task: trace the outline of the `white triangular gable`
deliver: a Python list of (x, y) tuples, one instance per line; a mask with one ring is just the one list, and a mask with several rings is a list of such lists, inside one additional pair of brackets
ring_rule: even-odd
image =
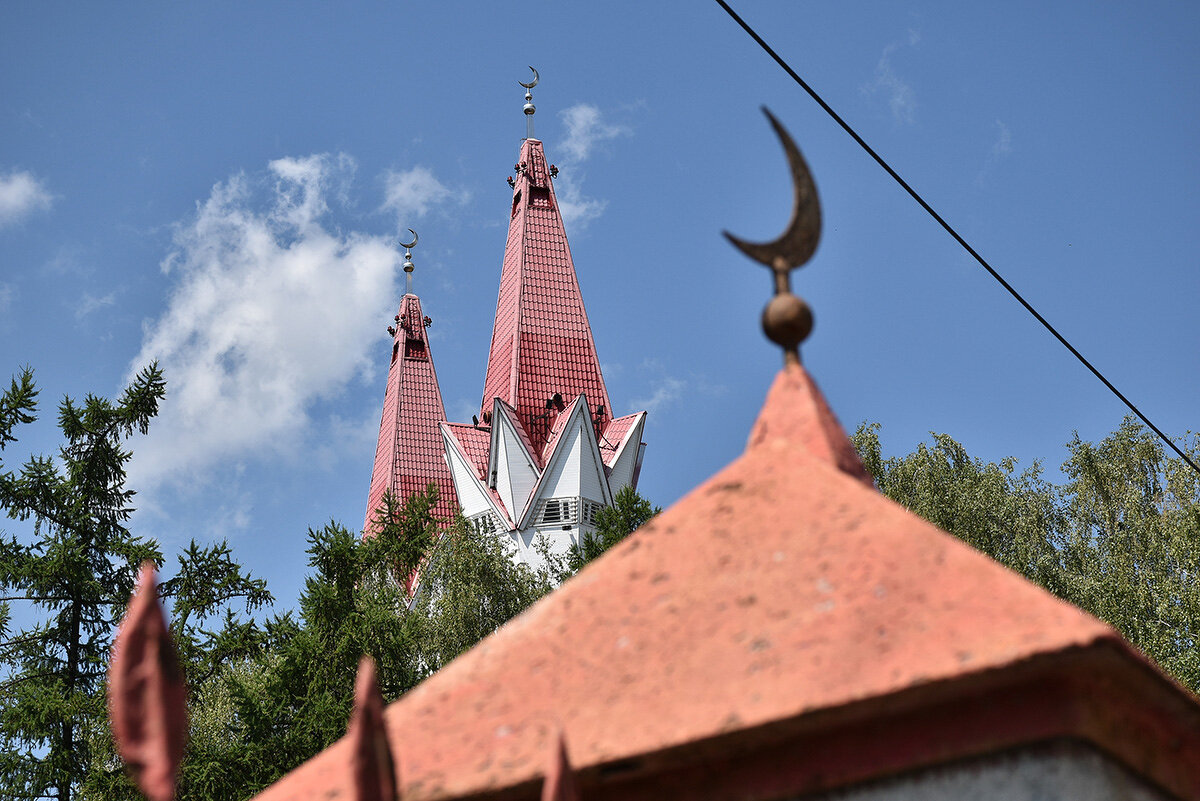
[(528, 500), (542, 473), (537, 469), (533, 455), (529, 453), (516, 427), (521, 423), (513, 420), (509, 410), (499, 399), (495, 399), (493, 406), (492, 431), (489, 463), (494, 476), (494, 486), (506, 506), (511, 511), (513, 520), (522, 518), (526, 510)]
[(518, 519), (518, 527), (522, 532), (531, 527), (533, 515), (542, 499), (582, 497), (612, 505), (612, 494), (604, 470), (603, 461), (594, 432), (586, 398), (581, 394), (571, 410), (558, 438), (539, 481), (532, 493), (525, 511)]
[(475, 469), (462, 451), (457, 439), (445, 424), (439, 424), (445, 448), (446, 457), (463, 515), (468, 518), (487, 511), (495, 512), (503, 522), (511, 528), (512, 520), (506, 509), (495, 498), (479, 478)]
[(627, 486), (635, 486), (638, 455), (647, 414), (645, 411), (638, 413), (638, 419), (629, 429), (617, 448), (611, 466), (608, 479), (611, 490), (614, 495)]

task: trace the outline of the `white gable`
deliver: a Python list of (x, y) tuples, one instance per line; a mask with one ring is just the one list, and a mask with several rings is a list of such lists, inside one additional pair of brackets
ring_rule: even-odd
[(493, 452), (489, 461), (495, 468), (495, 487), (507, 508), (511, 510), (513, 519), (521, 519), (532, 491), (541, 475), (518, 432), (507, 410), (498, 401), (494, 404), (492, 444)]
[(641, 412), (637, 421), (626, 433), (625, 437), (618, 446), (609, 474), (609, 485), (614, 495), (622, 489), (629, 486), (635, 486), (636, 470), (639, 459), (640, 444), (646, 418), (646, 412)]
[(445, 426), (441, 426), (447, 460), (458, 498), (464, 517), (470, 518), (487, 511), (495, 511), (504, 521), (507, 517), (505, 510), (498, 507), (493, 498), (479, 479), (474, 468), (461, 452), (456, 438)]
[(593, 431), (586, 400), (582, 394), (573, 406), (539, 482), (533, 492), (527, 509), (517, 522), (522, 531), (531, 527), (538, 514), (542, 501), (555, 498), (575, 499), (586, 498), (611, 506), (612, 496), (604, 470), (602, 458)]

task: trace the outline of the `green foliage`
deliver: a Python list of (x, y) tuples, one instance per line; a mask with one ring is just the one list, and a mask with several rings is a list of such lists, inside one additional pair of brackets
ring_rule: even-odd
[[(132, 592), (138, 569), (143, 560), (163, 561), (156, 545), (133, 536), (126, 528), (134, 492), (125, 488), (126, 441), (135, 432), (145, 433), (165, 393), (161, 372), (154, 365), (142, 371), (116, 402), (90, 395), (80, 405), (67, 398), (59, 406), (59, 426), (66, 441), (55, 458), (35, 455), (17, 472), (0, 463), (0, 506), (11, 520), (33, 520), (33, 537), (0, 539), (0, 582), (6, 600), (31, 604), (27, 617), (38, 621), (14, 634), (9, 631), (7, 606), (0, 615), (0, 796), (69, 799), (83, 788), (83, 776), (90, 766), (99, 766), (91, 779), (124, 795), (129, 790), (109, 743), (103, 679), (113, 633)], [(263, 583), (243, 575), (224, 544), (204, 549), (193, 543), (179, 558), (179, 571), (160, 588), (178, 612), (175, 632), (189, 679), (214, 673), (222, 663), (246, 652), (257, 640), (253, 627), (236, 620), (225, 606), (233, 598), (243, 598), (249, 611), (271, 601)], [(0, 399), (0, 449), (15, 441), (14, 427), (35, 421), (37, 393), (31, 371), (26, 368)], [(208, 619), (225, 611), (224, 626), (212, 631), (202, 628)]]
[[(438, 492), (434, 485), (400, 503), (388, 495), (373, 520), (372, 537), (364, 538), (333, 522), (308, 534), (310, 574), (295, 614), (279, 615), (266, 622), (259, 650), (224, 666), (195, 689), (192, 710), (192, 738), (181, 773), (180, 799), (242, 798), (254, 794), (343, 735), (349, 718), (359, 658), (366, 653), (374, 658), (384, 701), (394, 700), (430, 673), (507, 621), (549, 588), (526, 567), (515, 565), (499, 537), (477, 537), (460, 517), (442, 534), (433, 515)], [(420, 593), (411, 601), (404, 585), (417, 567), (421, 569)]]
[[(130, 455), (122, 443), (136, 431), (145, 432), (163, 394), (162, 376), (153, 366), (143, 371), (116, 402), (88, 395), (81, 407), (67, 397), (59, 406), (59, 425), (66, 440), (57, 457), (31, 456), (17, 472), (0, 463), (0, 506), (11, 519), (34, 521), (32, 542), (20, 542), (15, 536), (4, 542), (0, 554), (0, 584), (8, 600), (28, 602), (39, 622), (6, 638), (0, 648), (4, 671), (0, 723), (0, 795), (10, 797), (50, 797), (68, 800), (89, 756), (85, 727), (105, 714), (100, 690), (112, 629), (133, 588), (137, 567), (143, 559), (162, 559), (155, 546), (132, 536), (125, 528), (132, 492), (124, 487), (124, 467)], [(36, 395), (31, 372), (26, 368), (0, 401), (0, 443), (12, 443), (15, 426), (35, 419)]]
[(660, 507), (654, 506), (631, 487), (624, 487), (614, 497), (614, 506), (603, 508), (597, 513), (594, 532), (582, 538), (581, 543), (572, 545), (565, 554), (553, 553), (549, 542), (543, 539), (537, 543), (537, 551), (546, 564), (544, 579), (556, 585), (564, 582), (592, 561), (648, 522), (662, 511)]
[[(1073, 438), (1061, 470), (1068, 480), (1060, 486), (1044, 480), (1039, 462), (1018, 474), (1014, 458), (991, 464), (969, 457), (961, 445), (945, 434), (934, 434), (932, 442), (903, 457), (882, 458), (877, 424), (860, 426), (852, 440), (881, 492), (1052, 592), (1105, 620), (1187, 687), (1200, 692), (1200, 585), (1200, 477), (1180, 459), (1165, 457), (1161, 443), (1130, 417), (1120, 427), (1097, 445)], [(1200, 452), (1195, 436), (1189, 446), (1194, 459)]]
[(419, 645), (418, 655), (423, 665), (431, 671), (438, 669), (491, 633), (553, 588), (547, 577), (533, 572), (528, 566), (514, 562), (511, 543), (499, 534), (475, 532), (459, 515), (449, 529), (441, 536), (421, 577), (420, 588), (410, 617)]

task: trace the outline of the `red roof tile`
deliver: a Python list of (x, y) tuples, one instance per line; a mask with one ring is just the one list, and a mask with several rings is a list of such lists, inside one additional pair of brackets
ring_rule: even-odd
[(638, 412), (625, 416), (612, 419), (602, 431), (602, 436), (599, 440), (599, 447), (606, 466), (611, 467), (616, 456), (619, 447), (623, 439), (636, 422), (642, 412)]
[(457, 510), (457, 500), (437, 423), (446, 417), (425, 328), (423, 311), (416, 295), (404, 295), (399, 310), (399, 320), (394, 337), (375, 460), (370, 487), (364, 532), (370, 533), (372, 518), (388, 489), (401, 499), (423, 490), (432, 482), (439, 488), (439, 502), (433, 513), (441, 519), (449, 519)]
[(528, 138), (521, 147), (520, 162), (526, 166), (515, 183), (512, 210), (481, 409), (490, 412), (493, 398), (499, 398), (514, 408), (533, 442), (533, 452), (541, 458), (549, 432), (547, 426), (534, 424), (536, 417), (545, 413), (546, 401), (558, 392), (566, 400), (585, 393), (594, 405), (602, 404), (611, 415), (611, 405), (604, 382), (554, 191), (540, 141)]
[[(552, 739), (564, 732), (584, 798), (670, 798), (681, 786), (704, 798), (789, 797), (949, 760), (1063, 738), (1087, 741), (1180, 797), (1200, 797), (1200, 704), (1146, 663), (1113, 629), (1043, 591), (867, 487), (838, 424), (802, 366), (786, 367), (774, 383), (745, 454), (532, 608), (389, 707), (386, 716), (405, 799), (537, 796)], [(262, 794), (263, 799), (317, 799), (345, 793), (346, 748), (339, 743)]]
[(490, 430), (486, 428), (481, 428), (468, 424), (444, 423), (457, 441), (464, 455), (475, 469), (478, 477), (482, 482), (487, 478), (488, 454), (490, 443)]

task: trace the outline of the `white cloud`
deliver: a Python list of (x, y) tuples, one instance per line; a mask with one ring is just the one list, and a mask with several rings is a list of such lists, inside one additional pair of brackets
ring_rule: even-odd
[(76, 320), (81, 320), (93, 312), (98, 310), (115, 304), (116, 296), (116, 292), (114, 291), (102, 296), (96, 296), (89, 293), (85, 293), (75, 308), (75, 314)]
[(52, 196), (38, 179), (27, 171), (11, 172), (8, 176), (0, 175), (0, 227), (14, 224), (35, 211), (49, 209), (52, 202)]
[(893, 42), (885, 47), (876, 65), (873, 80), (862, 87), (864, 93), (870, 95), (881, 92), (885, 95), (894, 119), (899, 123), (912, 124), (915, 120), (915, 112), (917, 105), (914, 89), (897, 74), (892, 62), (893, 55), (904, 46), (915, 47), (920, 41), (920, 33), (910, 28), (906, 42)]
[(712, 397), (724, 394), (727, 388), (722, 385), (712, 383), (703, 375), (693, 373), (687, 379), (668, 374), (663, 363), (657, 359), (648, 358), (639, 366), (639, 372), (650, 375), (647, 396), (632, 399), (631, 406), (635, 409), (653, 412), (670, 407), (687, 395)]
[(1013, 148), (1011, 131), (1005, 123), (998, 119), (995, 122), (996, 136), (982, 167), (976, 177), (975, 182), (976, 186), (982, 187), (986, 185), (989, 177), (996, 168), (998, 164), (1012, 153)]
[(1012, 137), (1010, 129), (1001, 121), (997, 118), (996, 122), (997, 132), (997, 138), (992, 147), (990, 152), (990, 156), (993, 160), (997, 160), (1012, 153)]
[(397, 254), (384, 237), (342, 232), (327, 226), (323, 217), (354, 169), (352, 159), (320, 155), (271, 161), (267, 177), (236, 176), (216, 186), (191, 219), (176, 226), (173, 251), (163, 260), (162, 269), (178, 277), (165, 312), (146, 326), (141, 351), (131, 364), (131, 373), (158, 359), (167, 379), (167, 398), (147, 437), (135, 445), (129, 483), (145, 490), (164, 483), (200, 483), (213, 465), (232, 458), (264, 458), (295, 452), (316, 424), (328, 429), (330, 421), (309, 419), (315, 402), (337, 395), (353, 379), (370, 374), (369, 346), (377, 341), (396, 297)]
[(450, 202), (462, 204), (469, 200), (469, 193), (450, 189), (437, 179), (429, 168), (422, 166), (416, 166), (406, 171), (389, 171), (384, 175), (385, 189), (385, 197), (383, 208), (395, 212), (398, 229), (405, 229), (407, 222), (424, 216), (432, 208), (443, 203)]
[(564, 157), (561, 161), (563, 171), (558, 179), (555, 193), (565, 225), (581, 228), (602, 214), (607, 204), (605, 200), (587, 197), (582, 192), (582, 164), (589, 158), (596, 144), (630, 133), (629, 128), (605, 122), (599, 109), (591, 104), (579, 103), (559, 113), (567, 132), (567, 137), (560, 146)]
[(629, 133), (628, 129), (622, 126), (609, 124), (602, 119), (600, 110), (596, 106), (582, 102), (559, 112), (567, 131), (567, 137), (560, 147), (566, 155), (566, 161), (581, 162), (588, 158), (595, 144)]
[(643, 398), (637, 398), (632, 401), (633, 409), (644, 410), (652, 413), (670, 405), (681, 398), (687, 385), (684, 380), (675, 377), (663, 375), (652, 383), (650, 394)]
[(14, 294), (13, 285), (0, 282), (0, 313), (6, 312), (11, 304)]

